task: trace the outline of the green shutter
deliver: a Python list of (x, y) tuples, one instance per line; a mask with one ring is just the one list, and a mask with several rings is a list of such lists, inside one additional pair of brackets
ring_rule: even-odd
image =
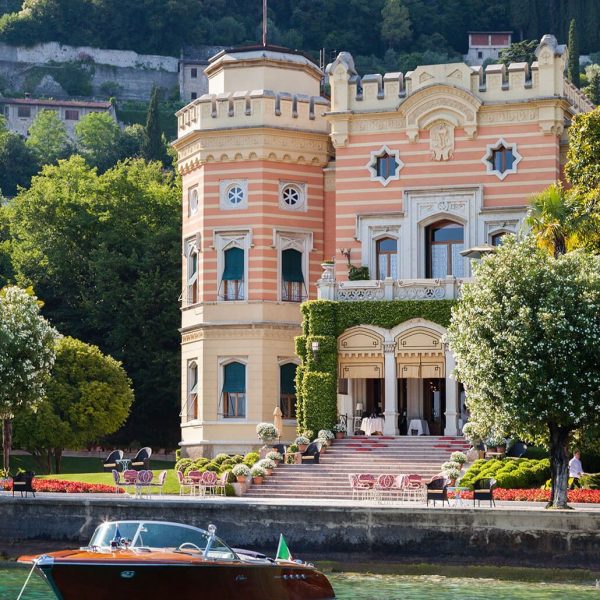
[(244, 364), (236, 362), (225, 365), (224, 370), (224, 379), (223, 392), (241, 393), (245, 393), (246, 381), (246, 368)]
[(295, 383), (295, 377), (296, 373), (297, 365), (293, 363), (287, 363), (280, 366), (280, 390), (282, 394), (296, 394)]
[(224, 252), (225, 264), (222, 279), (227, 281), (234, 280), (244, 280), (244, 251), (239, 248), (230, 248)]
[(304, 282), (302, 271), (302, 253), (293, 249), (289, 249), (282, 252), (282, 276), (284, 281), (289, 282)]

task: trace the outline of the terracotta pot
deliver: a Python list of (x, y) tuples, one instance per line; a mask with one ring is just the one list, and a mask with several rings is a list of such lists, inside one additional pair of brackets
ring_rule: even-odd
[(506, 450), (506, 446), (497, 446), (496, 448), (496, 452), (500, 453), (504, 453)]
[(308, 447), (308, 444), (299, 444), (298, 447), (299, 447), (299, 451), (302, 453), (306, 451)]
[(252, 479), (253, 483), (258, 485), (263, 483), (263, 477), (253, 477)]
[(267, 476), (271, 476), (273, 474), (273, 470), (271, 469), (266, 469), (266, 474)]
[(345, 435), (345, 433), (343, 432), (335, 432), (335, 438), (338, 439), (344, 439)]
[(240, 483), (245, 483), (247, 478), (245, 477), (247, 476), (236, 476), (237, 482)]

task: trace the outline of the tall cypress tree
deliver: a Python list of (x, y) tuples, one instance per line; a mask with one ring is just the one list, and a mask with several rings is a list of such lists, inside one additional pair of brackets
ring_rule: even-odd
[(165, 157), (165, 150), (162, 137), (162, 132), (159, 120), (157, 88), (156, 90), (156, 86), (153, 90), (147, 113), (147, 117), (145, 129), (145, 137), (141, 151), (143, 158), (149, 161), (155, 160), (163, 162)]
[(575, 86), (580, 87), (580, 82), (579, 57), (579, 52), (577, 39), (576, 22), (573, 18), (570, 23), (568, 39), (569, 60), (568, 61), (568, 78)]

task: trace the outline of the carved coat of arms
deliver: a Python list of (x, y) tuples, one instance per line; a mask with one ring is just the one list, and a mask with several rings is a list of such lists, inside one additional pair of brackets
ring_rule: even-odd
[(446, 122), (435, 125), (430, 132), (430, 141), (431, 159), (439, 161), (448, 160), (453, 157), (454, 147), (454, 127)]

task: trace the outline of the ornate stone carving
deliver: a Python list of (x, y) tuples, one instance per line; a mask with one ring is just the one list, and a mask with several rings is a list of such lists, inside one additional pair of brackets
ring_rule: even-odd
[(430, 131), (430, 147), (432, 160), (443, 161), (448, 160), (453, 157), (454, 147), (454, 128), (450, 123), (442, 122), (433, 126)]
[(350, 122), (350, 133), (369, 133), (378, 132), (401, 131), (403, 128), (404, 120), (399, 118), (369, 119), (359, 119)]
[(538, 110), (533, 108), (528, 109), (505, 110), (501, 111), (490, 111), (482, 112), (479, 119), (481, 124), (492, 124), (513, 123), (530, 122), (535, 121), (538, 117)]
[(396, 347), (396, 343), (394, 342), (384, 342), (383, 346), (384, 352), (385, 353), (395, 353)]

